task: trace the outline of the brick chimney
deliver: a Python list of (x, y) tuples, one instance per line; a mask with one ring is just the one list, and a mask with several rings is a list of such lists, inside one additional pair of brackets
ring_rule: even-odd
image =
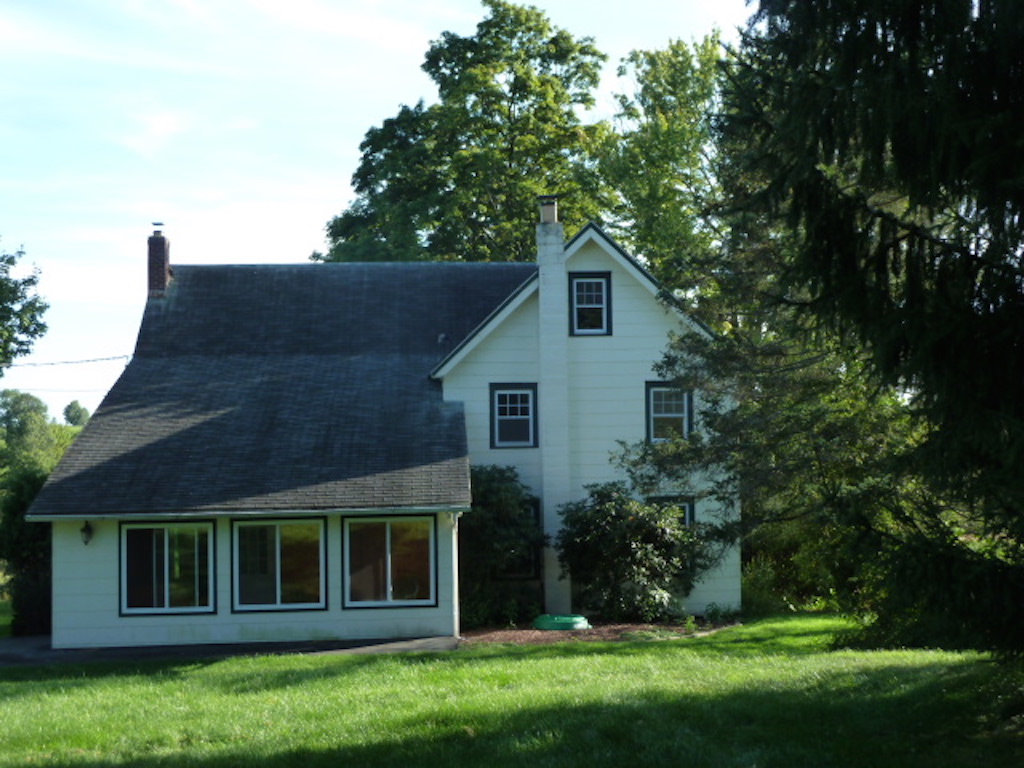
[[(169, 258), (170, 243), (163, 235), (160, 229), (156, 229), (148, 239), (148, 293), (150, 297), (159, 297), (164, 295), (172, 275)], [(159, 223), (154, 226), (161, 226)]]

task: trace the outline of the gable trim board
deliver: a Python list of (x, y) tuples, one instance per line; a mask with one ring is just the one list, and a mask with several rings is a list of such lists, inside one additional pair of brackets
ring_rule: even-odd
[[(557, 533), (559, 505), (583, 497), (586, 483), (619, 479), (608, 458), (617, 440), (643, 440), (648, 422), (645, 387), (672, 331), (709, 332), (667, 301), (648, 272), (593, 224), (566, 243), (560, 222), (538, 224), (538, 264), (403, 263), (231, 266), (164, 265), (167, 243), (159, 233), (149, 240), (149, 253), (167, 284), (149, 294), (133, 359), (35, 500), (28, 518), (53, 523), (54, 647), (408, 637), (458, 634), (457, 517), (470, 510), (469, 463), (513, 465), (538, 497), (547, 533)], [(192, 523), (209, 525), (214, 562), (212, 610), (196, 614), (123, 612), (123, 528)], [(321, 521), (321, 595), (313, 609), (281, 606), (238, 608), (237, 531), (263, 521)], [(372, 530), (377, 552), (401, 519), (432, 520), (432, 588), (430, 601), (352, 600), (348, 578), (363, 549), (348, 551), (347, 532), (356, 521), (380, 521)], [(607, 319), (614, 335), (570, 335), (569, 269), (608, 276)], [(491, 394), (496, 385), (531, 389), (532, 445), (494, 446)], [(691, 595), (693, 611), (712, 599), (721, 605), (739, 604), (738, 555)], [(570, 584), (562, 579), (551, 548), (542, 557), (547, 610), (571, 609)], [(381, 596), (396, 577), (377, 572), (360, 577)], [(93, 521), (93, 539), (84, 545), (78, 531), (84, 520)], [(386, 553), (366, 567), (389, 569)], [(698, 502), (696, 516), (715, 513)]]

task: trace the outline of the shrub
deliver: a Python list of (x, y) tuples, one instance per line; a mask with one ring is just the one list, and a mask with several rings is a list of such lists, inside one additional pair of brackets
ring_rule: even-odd
[(563, 522), (555, 543), (563, 574), (571, 576), (582, 605), (607, 619), (651, 621), (672, 618), (684, 612), (676, 599), (689, 593), (700, 574), (717, 562), (722, 551), (711, 526), (687, 525), (684, 508), (670, 503), (645, 503), (631, 496), (624, 482), (589, 486), (587, 499), (565, 505), (561, 511)]
[(531, 619), (541, 612), (542, 598), (539, 570), (540, 550), (546, 540), (538, 520), (536, 500), (519, 478), (515, 468), (488, 465), (472, 468), (472, 510), (461, 518), (459, 540), (460, 566), (460, 611), (463, 626), (468, 628), (492, 625), (510, 625)]

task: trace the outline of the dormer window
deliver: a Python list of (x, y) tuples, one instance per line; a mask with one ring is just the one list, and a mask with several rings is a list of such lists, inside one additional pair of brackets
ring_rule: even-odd
[(581, 273), (569, 274), (570, 304), (570, 334), (575, 336), (580, 335), (612, 335), (611, 315), (611, 280), (610, 273)]

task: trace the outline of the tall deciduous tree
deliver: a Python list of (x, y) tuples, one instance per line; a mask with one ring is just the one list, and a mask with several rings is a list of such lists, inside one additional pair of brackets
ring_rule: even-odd
[(675, 40), (662, 50), (632, 52), (621, 64), (618, 75), (635, 83), (633, 93), (618, 95), (617, 141), (607, 143), (601, 169), (617, 196), (611, 227), (617, 238), (645, 260), (656, 277), (667, 286), (708, 292), (706, 269), (710, 253), (721, 242), (711, 212), (717, 202), (718, 188), (715, 171), (714, 116), (717, 112), (722, 74), (722, 46), (716, 33), (693, 45)]
[(66, 423), (71, 426), (83, 427), (90, 417), (89, 410), (82, 405), (77, 399), (66, 405), (63, 411), (63, 415)]
[(33, 395), (15, 390), (3, 390), (0, 394), (0, 556), (10, 580), (7, 586), (11, 597), (13, 618), (12, 629), (15, 634), (33, 634), (49, 632), (50, 610), (50, 524), (26, 522), (25, 514), (45, 480), (79, 432), (81, 428), (55, 423), (49, 419), (46, 405)]
[(563, 218), (571, 228), (599, 216), (602, 188), (591, 154), (607, 131), (607, 125), (583, 125), (576, 111), (592, 104), (604, 56), (588, 38), (577, 39), (564, 30), (554, 28), (542, 11), (497, 0), (482, 0), (488, 14), (471, 37), (447, 32), (428, 49), (423, 68), (439, 89), (439, 103), (402, 106), (397, 116), (368, 131), (362, 145), (362, 159), (353, 178), (357, 199), (326, 226), (331, 249), (326, 255), (314, 254), (313, 259), (333, 261), (399, 260), (527, 260), (534, 257), (533, 229), (538, 194), (563, 194)]
[(47, 330), (42, 318), (48, 305), (36, 294), (39, 278), (38, 271), (22, 277), (14, 273), (20, 259), (24, 258), (24, 252), (20, 250), (14, 253), (0, 252), (0, 368), (6, 367), (16, 358), (29, 352), (34, 341)]

